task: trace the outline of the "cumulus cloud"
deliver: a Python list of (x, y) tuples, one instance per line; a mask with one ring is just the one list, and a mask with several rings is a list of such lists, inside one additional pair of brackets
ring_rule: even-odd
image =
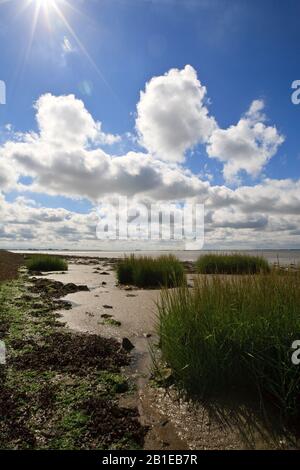
[(86, 109), (82, 100), (77, 99), (74, 95), (68, 95), (56, 96), (48, 93), (41, 96), (37, 101), (35, 105), (37, 122), (41, 141), (47, 144), (62, 148), (72, 149), (85, 147), (89, 142), (111, 144), (120, 139), (121, 137), (103, 133), (101, 129), (101, 123), (94, 120), (90, 113)]
[[(297, 246), (299, 238), (300, 222), (300, 209), (299, 198), (300, 181), (284, 180), (265, 180), (262, 184), (251, 187), (238, 188), (234, 190), (219, 186), (209, 187), (200, 195), (190, 198), (190, 202), (205, 202), (206, 212), (206, 246), (213, 248), (247, 248), (281, 246)], [(20, 196), (13, 202), (6, 201), (4, 197), (0, 195), (0, 215), (1, 219), (0, 236), (2, 244), (22, 246), (62, 247), (95, 248), (102, 246), (96, 238), (96, 228), (99, 221), (97, 210), (93, 209), (88, 214), (81, 214), (60, 208), (49, 208), (41, 207), (33, 201)], [(145, 198), (139, 197), (136, 202), (147, 202)], [(106, 248), (111, 249), (111, 240)], [(103, 202), (112, 200), (103, 198)]]
[(42, 243), (44, 247), (55, 245), (55, 246), (72, 244), (75, 242), (82, 242), (96, 239), (96, 232), (95, 228), (98, 220), (96, 213), (93, 211), (87, 214), (81, 214), (60, 208), (44, 208), (32, 203), (32, 201), (22, 197), (17, 198), (14, 202), (7, 202), (4, 197), (0, 195), (0, 213), (1, 217), (0, 236), (1, 241), (11, 243), (13, 240), (15, 244), (29, 244), (33, 242), (35, 246)]
[[(72, 95), (66, 96), (54, 96), (50, 94), (42, 95), (35, 105), (38, 128), (38, 133), (28, 133), (14, 141), (9, 141), (0, 148), (0, 163), (10, 168), (14, 168), (14, 172), (24, 176), (29, 176), (34, 180), (30, 186), (31, 191), (44, 192), (75, 197), (86, 197), (94, 201), (109, 194), (125, 194), (131, 196), (138, 194), (164, 199), (183, 198), (196, 195), (205, 190), (208, 184), (201, 181), (186, 169), (175, 164), (171, 165), (159, 160), (154, 160), (151, 155), (138, 152), (130, 152), (125, 155), (116, 157), (110, 155), (98, 146), (102, 144), (112, 143), (114, 136), (102, 133), (100, 123), (96, 122), (84, 106), (83, 102)], [(2, 187), (12, 184), (11, 171), (4, 171), (5, 180)]]
[(205, 102), (206, 88), (199, 82), (195, 69), (187, 64), (183, 70), (172, 69), (164, 75), (152, 78), (146, 85), (145, 91), (141, 93), (137, 109), (136, 127), (140, 138), (140, 143), (152, 154), (165, 161), (182, 162), (186, 151), (199, 143), (205, 143), (217, 125), (214, 118), (210, 116)]
[[(36, 142), (34, 146), (27, 143), (17, 143), (8, 145), (3, 151), (7, 157), (14, 161), (21, 173), (31, 176), (34, 180), (29, 190), (39, 192), (47, 192), (51, 194), (57, 194), (74, 197), (85, 197), (95, 202), (102, 197), (113, 194), (121, 194), (129, 196), (142, 195), (159, 199), (170, 199), (191, 197), (202, 193), (209, 186), (207, 182), (203, 182), (193, 175), (189, 171), (177, 166), (170, 167), (163, 162), (155, 161), (148, 155), (132, 152), (120, 157), (112, 157), (100, 149), (94, 150), (77, 149), (72, 151), (54, 150), (50, 147), (46, 148), (42, 142)], [(46, 153), (47, 158), (40, 158)]]
[(264, 122), (266, 118), (262, 112), (264, 105), (263, 101), (259, 100), (254, 100), (248, 111), (239, 121), (236, 125), (232, 125), (227, 129), (215, 129), (209, 139), (207, 147), (207, 153), (212, 158), (216, 158), (224, 163), (223, 175), (227, 182), (237, 181), (237, 178), (241, 170), (254, 177), (258, 176), (266, 164), (276, 153), (279, 146), (283, 143), (284, 139), (275, 127), (267, 126)]
[(18, 175), (15, 169), (14, 170), (14, 165), (8, 160), (0, 157), (0, 192), (8, 190), (16, 185), (18, 177)]
[[(73, 248), (81, 243), (90, 246), (95, 242), (97, 216), (94, 209), (87, 215), (61, 209), (40, 207), (33, 201), (20, 196), (12, 203), (6, 201), (4, 195), (13, 189), (26, 194), (26, 191), (78, 198), (87, 198), (96, 206), (100, 201), (120, 195), (126, 195), (138, 202), (167, 201), (177, 202), (185, 200), (206, 203), (206, 240), (208, 246), (242, 246), (253, 239), (253, 246), (272, 243), (272, 237), (280, 232), (282, 242), (291, 246), (297, 243), (300, 226), (300, 181), (266, 179), (252, 186), (241, 186), (234, 189), (225, 186), (213, 186), (209, 178), (194, 174), (181, 164), (187, 151), (200, 142), (207, 146), (208, 155), (224, 163), (224, 176), (228, 182), (236, 179), (242, 170), (253, 176), (258, 175), (284, 140), (276, 128), (266, 124), (263, 101), (255, 100), (237, 124), (220, 130), (214, 118), (209, 116), (205, 99), (207, 90), (198, 80), (195, 70), (189, 65), (182, 70), (173, 69), (163, 76), (153, 78), (147, 85), (138, 104), (136, 125), (140, 141), (148, 151), (130, 151), (120, 156), (112, 155), (105, 146), (117, 142), (121, 137), (104, 133), (100, 122), (96, 121), (85, 107), (83, 102), (72, 95), (64, 96), (42, 95), (35, 104), (37, 125), (37, 132), (16, 133), (11, 129), (6, 141), (0, 148), (0, 239), (9, 245), (13, 242), (40, 244), (42, 239), (43, 246), (56, 246), (69, 243)], [(21, 185), (19, 177), (29, 177), (29, 183)]]

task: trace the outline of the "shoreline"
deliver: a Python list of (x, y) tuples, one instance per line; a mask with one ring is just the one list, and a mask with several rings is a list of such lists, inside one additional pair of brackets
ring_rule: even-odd
[(176, 250), (156, 251), (151, 250), (147, 251), (137, 250), (139, 251), (128, 251), (124, 250), (120, 251), (76, 251), (68, 250), (64, 251), (58, 250), (11, 250), (11, 252), (24, 255), (45, 254), (61, 256), (68, 259), (73, 258), (79, 258), (98, 259), (104, 262), (108, 260), (114, 262), (132, 254), (136, 256), (145, 256), (156, 257), (167, 254), (172, 254), (177, 257), (180, 261), (194, 263), (200, 255), (211, 254), (232, 253), (249, 254), (264, 257), (271, 265), (279, 263), (281, 266), (300, 265), (300, 249), (283, 249), (279, 250), (269, 249), (254, 250), (211, 250), (189, 251)]
[[(16, 295), (12, 289), (7, 297), (9, 311), (17, 313), (16, 321), (21, 321), (22, 338), (25, 332), (25, 341), (9, 344), (12, 349), (12, 358), (16, 353), (21, 364), (26, 364), (25, 369), (10, 370), (16, 391), (22, 383), (30, 398), (32, 406), (39, 406), (42, 412), (44, 405), (36, 404), (37, 396), (31, 390), (42, 388), (42, 394), (50, 395), (44, 378), (48, 377), (48, 367), (51, 366), (50, 382), (54, 387), (51, 392), (51, 411), (54, 415), (54, 429), (33, 447), (29, 442), (29, 448), (78, 448), (99, 448), (100, 441), (88, 439), (81, 444), (76, 435), (86, 432), (86, 423), (92, 426), (93, 432), (104, 435), (109, 449), (133, 449), (135, 445), (132, 440), (123, 441), (119, 434), (118, 439), (109, 437), (109, 429), (100, 426), (106, 411), (116, 407), (126, 423), (127, 418), (139, 447), (147, 450), (189, 450), (257, 449), (291, 448), (290, 443), (280, 436), (272, 436), (260, 419), (253, 422), (244, 421), (244, 410), (238, 411), (234, 419), (230, 415), (223, 417), (214, 415), (208, 406), (188, 400), (172, 385), (168, 384), (169, 371), (165, 369), (163, 379), (153, 372), (152, 363), (153, 349), (158, 353), (156, 327), (156, 304), (160, 295), (160, 289), (141, 289), (131, 286), (118, 286), (115, 272), (116, 258), (77, 257), (69, 255), (69, 271), (36, 274), (29, 277), (23, 273), (19, 279), (8, 283), (8, 290), (18, 285), (23, 294)], [(53, 405), (56, 401), (57, 386), (74, 404), (79, 403), (84, 416), (72, 415), (71, 424), (61, 430), (61, 423)], [(113, 371), (98, 370), (97, 357), (94, 347), (99, 341), (114, 349), (106, 356), (113, 367)], [(85, 351), (90, 351), (87, 362), (93, 365), (84, 382), (84, 395), (88, 394), (89, 407), (77, 393), (81, 378), (85, 375)], [(76, 377), (69, 377), (78, 346), (81, 354), (78, 358), (80, 366), (75, 372)], [(39, 370), (40, 363), (45, 364), (41, 379), (34, 374), (28, 375), (27, 369)], [(93, 401), (96, 389), (104, 393), (106, 401)], [(98, 422), (91, 421), (100, 406), (105, 407)], [(37, 423), (28, 420), (31, 431), (35, 435)], [(53, 344), (60, 351), (58, 356), (52, 356)], [(63, 404), (60, 412), (68, 416), (69, 410)], [(59, 367), (61, 356), (66, 357), (64, 365)], [(120, 351), (123, 358), (120, 363), (118, 357)], [(50, 354), (50, 364), (44, 353)], [(190, 281), (194, 275), (189, 271)], [(38, 434), (44, 431), (37, 427)]]

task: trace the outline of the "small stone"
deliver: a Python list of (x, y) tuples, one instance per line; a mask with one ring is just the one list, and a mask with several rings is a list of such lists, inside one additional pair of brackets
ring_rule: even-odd
[(165, 427), (169, 422), (169, 420), (168, 419), (164, 419), (166, 420), (162, 420), (160, 423), (160, 426), (163, 427)]
[(101, 317), (105, 319), (113, 318), (112, 317), (112, 315), (106, 314), (102, 314)]
[(134, 349), (134, 345), (132, 343), (128, 338), (124, 337), (122, 340), (122, 347), (124, 350), (129, 352), (130, 351), (133, 349)]
[(104, 303), (103, 308), (108, 309), (113, 309), (113, 306), (105, 304)]
[(150, 333), (145, 333), (142, 335), (146, 338), (149, 338), (153, 335)]
[(84, 285), (79, 285), (78, 288), (79, 289), (82, 291), (89, 291), (89, 290), (88, 286)]

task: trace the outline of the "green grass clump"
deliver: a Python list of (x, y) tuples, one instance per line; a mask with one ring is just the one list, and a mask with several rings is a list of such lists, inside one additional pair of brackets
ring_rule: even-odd
[(200, 256), (196, 262), (196, 266), (198, 273), (205, 274), (254, 274), (262, 272), (265, 273), (271, 271), (268, 262), (262, 257), (239, 254), (207, 254), (209, 255)]
[(33, 255), (27, 260), (26, 264), (29, 271), (41, 271), (45, 272), (56, 271), (68, 271), (68, 266), (67, 262), (63, 259), (57, 256), (49, 255)]
[(193, 290), (184, 287), (171, 291), (163, 291), (159, 307), (159, 331), (163, 359), (171, 369), (177, 383), (185, 390), (202, 398), (230, 397), (232, 392), (243, 400), (250, 396), (261, 400), (262, 405), (272, 404), (283, 418), (298, 418), (300, 414), (300, 367), (291, 362), (292, 351), (291, 347), (294, 340), (300, 339), (300, 273), (288, 273), (280, 276), (274, 272), (268, 275), (261, 274), (254, 276), (227, 278), (214, 277), (210, 278), (201, 277), (195, 280), (195, 286)]
[(181, 285), (185, 280), (184, 268), (177, 258), (173, 256), (161, 256), (157, 258), (146, 257), (136, 257), (133, 255), (125, 258), (117, 265), (117, 277), (120, 284), (132, 284), (138, 287), (159, 287), (161, 286), (172, 287)]

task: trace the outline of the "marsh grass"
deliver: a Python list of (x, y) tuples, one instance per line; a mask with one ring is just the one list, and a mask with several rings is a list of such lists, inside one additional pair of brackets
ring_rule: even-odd
[(184, 268), (177, 258), (173, 256), (161, 256), (157, 258), (146, 257), (146, 256), (137, 258), (133, 255), (129, 257), (126, 257), (118, 263), (117, 270), (117, 277), (120, 284), (132, 284), (138, 287), (159, 287), (163, 286), (170, 287), (179, 286), (185, 282)]
[(33, 255), (28, 258), (26, 265), (29, 271), (40, 271), (44, 272), (57, 271), (68, 271), (68, 266), (67, 262), (63, 259), (57, 256), (49, 255)]
[(209, 278), (202, 276), (195, 280), (194, 290), (182, 287), (172, 291), (164, 290), (159, 305), (159, 332), (163, 359), (172, 370), (176, 381), (182, 389), (202, 399), (214, 400), (223, 397), (237, 396), (242, 401), (249, 396), (258, 401), (265, 411), (270, 406), (283, 419), (296, 420), (300, 414), (300, 366), (293, 365), (291, 360), (293, 340), (300, 339), (300, 273), (288, 273), (281, 275), (273, 273), (267, 275), (261, 274), (255, 276), (227, 277), (216, 276)]
[(264, 273), (270, 272), (270, 267), (267, 261), (262, 257), (239, 254), (207, 254), (199, 257), (196, 263), (197, 272), (203, 274), (254, 274), (263, 272)]

